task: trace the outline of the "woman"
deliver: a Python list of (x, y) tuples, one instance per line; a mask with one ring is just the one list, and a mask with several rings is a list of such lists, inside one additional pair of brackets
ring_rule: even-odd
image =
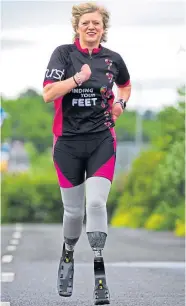
[[(51, 56), (45, 75), (43, 98), (46, 103), (54, 101), (55, 113), (53, 125), (54, 142), (53, 151), (53, 158), (59, 182), (64, 208), (63, 225), (64, 243), (58, 271), (58, 292), (60, 296), (71, 296), (73, 287), (74, 263), (73, 255), (75, 246), (81, 234), (84, 216), (85, 198), (86, 194), (86, 231), (90, 245), (95, 255), (94, 261), (95, 281), (94, 297), (95, 305), (104, 304), (109, 304), (109, 294), (104, 271), (104, 263), (102, 253), (107, 237), (107, 215), (106, 204), (114, 173), (116, 150), (116, 139), (114, 129), (115, 122), (125, 108), (131, 92), (130, 77), (126, 65), (119, 54), (102, 46), (100, 42), (105, 42), (108, 28), (109, 14), (106, 9), (95, 4), (89, 3), (84, 3), (72, 7), (72, 23), (75, 35), (73, 44), (69, 44), (58, 46)], [(118, 96), (115, 102), (112, 87), (115, 82), (118, 89)]]

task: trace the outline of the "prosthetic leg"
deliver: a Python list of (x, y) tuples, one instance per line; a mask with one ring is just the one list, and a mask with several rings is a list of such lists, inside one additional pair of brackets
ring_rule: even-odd
[(88, 232), (87, 235), (88, 235), (88, 239), (95, 256), (94, 259), (94, 274), (95, 278), (94, 299), (94, 304), (97, 305), (101, 305), (110, 304), (110, 296), (107, 284), (106, 283), (106, 276), (105, 271), (104, 262), (102, 254), (102, 251), (104, 247), (107, 235), (106, 233), (100, 232)]
[[(63, 230), (64, 242), (58, 270), (57, 288), (60, 296), (67, 297), (71, 297), (73, 289), (74, 269), (74, 258), (73, 258), (75, 246), (81, 234), (83, 224), (84, 212), (84, 184), (82, 184), (71, 188), (61, 188), (61, 191), (64, 209), (63, 222)], [(68, 238), (72, 236), (74, 238)]]
[(63, 245), (62, 256), (61, 255), (58, 271), (57, 287), (59, 295), (65, 297), (69, 297), (72, 295), (73, 289), (74, 269), (74, 260), (73, 256), (74, 250), (74, 246), (76, 243), (78, 239), (69, 239), (71, 240), (65, 238), (65, 241)]

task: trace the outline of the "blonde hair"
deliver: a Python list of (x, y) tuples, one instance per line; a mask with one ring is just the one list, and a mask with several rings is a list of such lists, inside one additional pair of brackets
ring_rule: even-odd
[(93, 2), (86, 2), (88, 3), (83, 3), (78, 5), (74, 5), (72, 8), (72, 25), (74, 32), (73, 37), (73, 41), (80, 36), (78, 34), (76, 31), (76, 30), (78, 27), (79, 21), (82, 15), (86, 14), (87, 13), (92, 13), (97, 11), (102, 15), (104, 32), (102, 38), (101, 37), (101, 42), (106, 42), (107, 40), (107, 34), (109, 26), (109, 21), (110, 15), (106, 8), (102, 6), (100, 6)]

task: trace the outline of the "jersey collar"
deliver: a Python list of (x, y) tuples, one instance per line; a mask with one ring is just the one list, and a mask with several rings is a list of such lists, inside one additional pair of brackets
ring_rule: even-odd
[[(84, 53), (88, 54), (89, 53), (88, 48), (82, 48), (81, 46), (78, 38), (77, 37), (74, 43), (78, 50)], [(96, 54), (100, 52), (102, 48), (101, 44), (100, 43), (99, 48), (95, 48), (92, 50), (92, 54)]]

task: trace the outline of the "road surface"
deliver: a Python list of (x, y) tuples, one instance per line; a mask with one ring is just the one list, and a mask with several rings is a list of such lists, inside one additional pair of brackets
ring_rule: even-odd
[[(62, 240), (62, 229), (61, 225), (24, 224), (22, 225), (10, 225), (2, 226), (1, 253), (1, 271), (2, 287), (1, 306), (89, 306), (93, 305), (93, 286), (94, 282), (93, 273), (93, 255), (91, 250), (84, 230), (80, 239), (76, 247), (75, 256), (75, 269), (74, 290), (72, 298), (62, 298), (58, 296), (56, 286), (56, 281), (59, 257), (61, 252)], [(184, 287), (184, 239), (175, 237), (170, 233), (157, 233), (140, 230), (120, 229), (110, 228), (104, 254), (108, 285), (110, 289), (111, 299), (111, 306), (184, 306), (184, 300), (185, 296)]]

